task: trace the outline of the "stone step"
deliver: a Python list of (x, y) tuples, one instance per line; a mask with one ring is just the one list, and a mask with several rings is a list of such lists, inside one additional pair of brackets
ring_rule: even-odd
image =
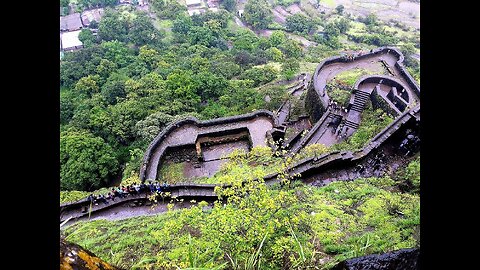
[(359, 101), (361, 102), (365, 102), (369, 99), (366, 97), (361, 97), (355, 96), (354, 101), (355, 102)]
[(367, 92), (361, 91), (359, 91), (355, 93), (355, 95), (368, 97), (371, 95)]
[(355, 98), (360, 99), (365, 99), (365, 100), (369, 98), (369, 96), (367, 95), (355, 95)]
[(359, 105), (355, 104), (349, 109), (352, 110), (359, 112), (362, 112), (364, 108), (364, 103), (363, 105)]
[(359, 124), (352, 122), (348, 120), (346, 121), (345, 122), (345, 126), (350, 127), (348, 128), (358, 129), (359, 125)]

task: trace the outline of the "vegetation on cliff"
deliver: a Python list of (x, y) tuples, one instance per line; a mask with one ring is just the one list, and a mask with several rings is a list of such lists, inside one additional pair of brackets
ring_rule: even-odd
[[(113, 264), (130, 269), (170, 269), (185, 268), (230, 269), (237, 267), (244, 268), (254, 262), (262, 269), (302, 268), (317, 265), (327, 269), (340, 260), (373, 253), (379, 253), (418, 245), (418, 235), (420, 220), (419, 194), (413, 188), (400, 192), (399, 185), (406, 181), (416, 182), (419, 176), (415, 160), (393, 177), (369, 178), (346, 182), (335, 182), (321, 188), (312, 187), (285, 179), (283, 184), (269, 188), (259, 179), (267, 173), (262, 164), (253, 167), (253, 162), (260, 162), (271, 158), (264, 148), (247, 154), (237, 153), (228, 168), (221, 177), (225, 182), (233, 183), (232, 188), (216, 189), (219, 194), (229, 196), (226, 202), (217, 201), (211, 208), (204, 201), (189, 209), (173, 210), (157, 216), (139, 217), (117, 221), (100, 220), (77, 223), (63, 230), (67, 240), (78, 243)], [(247, 181), (243, 186), (240, 181)], [(276, 170), (282, 171), (282, 166)]]

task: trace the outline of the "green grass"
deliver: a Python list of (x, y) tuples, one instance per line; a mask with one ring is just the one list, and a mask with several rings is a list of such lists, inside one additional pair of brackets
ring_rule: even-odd
[(358, 79), (365, 75), (383, 74), (387, 74), (387, 72), (384, 68), (381, 63), (378, 62), (373, 70), (369, 69), (361, 68), (356, 68), (343, 71), (339, 73), (334, 77), (333, 82), (337, 84), (344, 85), (349, 87), (353, 87), (353, 86)]
[(352, 35), (354, 35), (365, 34), (367, 31), (365, 24), (360, 22), (354, 21), (350, 21), (350, 27), (348, 31), (345, 33)]
[(163, 163), (159, 172), (159, 176), (162, 182), (166, 181), (171, 184), (183, 182), (186, 182), (187, 180), (184, 175), (183, 171), (184, 169), (184, 164), (183, 162), (181, 163)]
[(346, 90), (344, 90), (334, 86), (331, 86), (328, 90), (328, 94), (330, 98), (342, 105), (346, 105), (350, 99), (351, 95), (351, 92)]
[(271, 61), (273, 62), (267, 62), (269, 63), (254, 66), (252, 67), (262, 68), (268, 66), (270, 66), (274, 68), (277, 72), (280, 72), (281, 70), (282, 64), (281, 62), (277, 62)]
[(262, 269), (277, 269), (282, 263), (281, 257), (289, 254), (297, 256), (296, 262), (304, 266), (313, 265), (329, 267), (340, 260), (362, 255), (412, 247), (418, 244), (414, 232), (420, 222), (420, 204), (418, 195), (395, 192), (394, 183), (390, 178), (377, 178), (359, 179), (352, 182), (334, 182), (323, 188), (316, 188), (296, 183), (295, 190), (285, 191), (270, 189), (265, 195), (265, 200), (278, 199), (282, 196), (292, 196), (297, 199), (284, 206), (290, 214), (284, 222), (298, 225), (292, 227), (280, 224), (265, 237), (265, 233), (255, 233), (259, 228), (271, 226), (262, 220), (254, 221), (247, 218), (250, 214), (262, 212), (266, 221), (270, 218), (269, 209), (238, 208), (229, 204), (225, 207), (221, 205), (211, 210), (204, 210), (200, 207), (173, 211), (158, 216), (138, 217), (117, 221), (100, 220), (78, 223), (62, 230), (68, 240), (78, 244), (91, 251), (106, 261), (126, 269), (148, 269), (148, 265), (156, 269), (170, 269), (191, 267), (193, 257), (197, 265), (212, 267), (230, 263), (228, 256), (234, 261), (247, 264), (251, 257), (260, 247), (263, 240), (262, 256), (271, 259), (262, 261)]
[(324, 5), (330, 8), (334, 8), (338, 5), (336, 5), (336, 1), (334, 0), (321, 0), (320, 3), (322, 5)]
[(77, 201), (81, 199), (85, 198), (92, 193), (95, 194), (106, 194), (111, 190), (108, 188), (101, 188), (101, 189), (93, 191), (94, 192), (80, 191), (60, 191), (60, 203), (73, 202)]
[(332, 148), (336, 150), (357, 150), (362, 148), (367, 143), (377, 134), (383, 129), (393, 122), (393, 119), (387, 116), (381, 109), (373, 110), (371, 109), (371, 105), (367, 105), (367, 106), (362, 113), (362, 119), (360, 123), (359, 128), (347, 140), (333, 146)]
[[(201, 182), (212, 184), (229, 184), (238, 180), (238, 178), (245, 178), (251, 175), (256, 175), (259, 177), (263, 177), (280, 169), (282, 158), (274, 156), (274, 152), (268, 147), (257, 146), (251, 149), (251, 151), (247, 153), (240, 150), (236, 150), (229, 155), (229, 161), (222, 165), (219, 171), (212, 178), (203, 178)], [(235, 178), (231, 176), (235, 174)]]
[(237, 31), (243, 27), (241, 27), (238, 25), (237, 24), (234, 20), (235, 19), (230, 19), (232, 20), (228, 20), (227, 25), (227, 29), (229, 32), (233, 32), (234, 33), (239, 32)]
[(313, 74), (319, 63), (303, 62), (303, 61), (298, 64), (300, 64), (300, 68), (299, 73), (305, 72), (311, 74)]

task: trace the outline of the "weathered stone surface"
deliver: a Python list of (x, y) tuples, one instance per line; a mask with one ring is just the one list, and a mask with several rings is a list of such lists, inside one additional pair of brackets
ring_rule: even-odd
[(89, 251), (86, 250), (76, 244), (68, 242), (61, 238), (60, 241), (60, 270), (122, 270), (107, 263)]
[(335, 266), (332, 270), (414, 270), (419, 269), (419, 259), (420, 249), (402, 249), (399, 250), (382, 254), (375, 254), (351, 259), (341, 262)]

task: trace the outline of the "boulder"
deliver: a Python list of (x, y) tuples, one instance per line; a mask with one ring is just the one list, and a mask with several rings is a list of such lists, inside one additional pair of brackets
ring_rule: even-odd
[(91, 252), (84, 249), (80, 246), (76, 244), (65, 241), (61, 236), (60, 243), (60, 270), (122, 270), (118, 268), (111, 265), (99, 258)]
[(420, 250), (413, 248), (411, 249), (403, 249), (382, 254), (374, 254), (355, 258), (346, 260), (339, 263), (330, 270), (414, 270), (419, 269), (419, 258)]

